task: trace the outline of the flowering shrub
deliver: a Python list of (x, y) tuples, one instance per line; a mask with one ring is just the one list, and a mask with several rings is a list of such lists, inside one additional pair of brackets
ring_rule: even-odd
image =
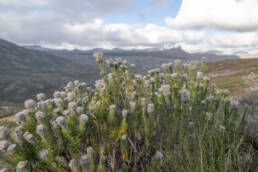
[(56, 91), (51, 99), (47, 99), (43, 93), (37, 95), (38, 102), (31, 100), (25, 101), (25, 110), (16, 114), (16, 121), (18, 125), (11, 133), (3, 127), (1, 128), (0, 155), (0, 163), (4, 165), (6, 170), (14, 170), (18, 172), (31, 171), (70, 171), (74, 172), (109, 171), (220, 171), (241, 171), (248, 170), (252, 157), (248, 151), (242, 149), (243, 138), (242, 133), (244, 124), (245, 112), (238, 109), (238, 102), (227, 98), (228, 91), (218, 90), (203, 73), (205, 60), (201, 63), (201, 71), (197, 71), (196, 64), (192, 62), (181, 66), (180, 61), (162, 65), (163, 72), (159, 69), (150, 70), (146, 76), (137, 75), (135, 65), (128, 67), (127, 63), (119, 58), (114, 61), (106, 60), (110, 73), (106, 72), (103, 66), (103, 58), (101, 53), (96, 53), (95, 57), (100, 69), (101, 79), (96, 82), (95, 89), (88, 87), (86, 83), (76, 81), (68, 83), (64, 91)]

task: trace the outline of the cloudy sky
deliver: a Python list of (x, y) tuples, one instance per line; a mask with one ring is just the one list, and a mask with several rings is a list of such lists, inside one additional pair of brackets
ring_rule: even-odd
[(219, 50), (228, 53), (243, 51), (251, 53), (258, 53), (258, 0), (0, 0), (0, 38), (5, 39), (20, 44), (30, 45), (34, 44), (53, 48), (82, 49), (86, 49), (98, 47), (111, 49), (117, 47), (127, 49), (136, 48), (163, 47), (167, 48), (180, 45), (187, 51), (198, 51)]

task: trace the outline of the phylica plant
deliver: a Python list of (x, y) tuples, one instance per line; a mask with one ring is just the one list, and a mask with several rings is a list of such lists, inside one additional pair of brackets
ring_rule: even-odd
[[(100, 69), (101, 79), (96, 82), (95, 89), (88, 87), (86, 83), (76, 81), (68, 83), (64, 91), (56, 91), (52, 99), (47, 99), (44, 94), (37, 94), (38, 102), (31, 100), (25, 101), (25, 110), (16, 114), (16, 121), (18, 125), (13, 131), (9, 132), (3, 127), (1, 129), (0, 160), (7, 170), (20, 172), (29, 171), (70, 171), (74, 172), (109, 171), (193, 171), (241, 171), (248, 169), (251, 161), (251, 155), (247, 152), (242, 150), (243, 137), (242, 132), (245, 114), (239, 111), (238, 102), (227, 98), (228, 91), (216, 89), (215, 85), (210, 85), (210, 79), (197, 70), (197, 65), (192, 62), (183, 66), (178, 59), (173, 66), (172, 63), (162, 65), (163, 72), (159, 69), (150, 70), (146, 76), (136, 74), (135, 65), (127, 66), (127, 62), (120, 59), (106, 61), (110, 70), (108, 74), (103, 65), (103, 58), (101, 53), (96, 53), (95, 57)], [(206, 61), (202, 60), (202, 70)]]

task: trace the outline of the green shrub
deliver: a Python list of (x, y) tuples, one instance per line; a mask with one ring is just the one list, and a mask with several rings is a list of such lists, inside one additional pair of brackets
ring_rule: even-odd
[[(45, 100), (44, 94), (37, 94), (38, 103), (31, 99), (25, 102), (25, 110), (16, 114), (16, 122), (20, 125), (10, 133), (2, 127), (1, 131), (0, 154), (0, 163), (4, 165), (6, 169), (16, 170), (17, 172), (30, 171), (70, 171), (74, 172), (109, 171), (148, 171), (152, 172), (163, 171), (204, 171), (248, 171), (252, 158), (248, 148), (243, 149), (243, 139), (242, 132), (245, 122), (245, 113), (238, 108), (238, 102), (227, 98), (228, 91), (218, 90), (214, 85), (210, 85), (209, 78), (204, 76), (202, 72), (198, 72), (193, 62), (181, 66), (180, 61), (162, 65), (163, 74), (159, 69), (150, 70), (146, 76), (136, 75), (135, 65), (131, 65), (130, 73), (126, 62), (119, 59), (106, 61), (111, 73), (107, 74), (103, 66), (102, 53), (96, 53), (95, 57), (100, 69), (101, 80), (96, 81), (95, 89), (87, 87), (86, 83), (69, 82), (63, 91), (54, 92), (54, 98)], [(204, 70), (205, 59), (203, 61), (200, 69)]]

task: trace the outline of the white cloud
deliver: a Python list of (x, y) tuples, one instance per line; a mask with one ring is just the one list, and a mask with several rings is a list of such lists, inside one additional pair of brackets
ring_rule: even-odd
[(234, 54), (234, 53), (242, 51), (247, 52), (251, 54), (258, 54), (258, 34), (255, 32), (242, 33), (226, 32), (222, 32), (224, 33), (219, 33), (212, 35), (206, 35), (205, 40), (203, 40), (197, 43), (193, 43), (185, 42), (176, 44), (182, 46), (182, 48), (190, 52), (203, 52), (211, 50), (217, 50), (222, 52), (226, 54)]
[(71, 43), (84, 45), (89, 47), (101, 47), (105, 48), (124, 47), (137, 47), (154, 45), (159, 45), (167, 43), (190, 42), (196, 42), (201, 41), (204, 37), (204, 33), (201, 31), (178, 31), (163, 27), (153, 24), (141, 25), (137, 25), (122, 23), (109, 24), (105, 24), (102, 19), (98, 18), (90, 22), (81, 24), (66, 24), (64, 30), (64, 31), (68, 36), (66, 41)]
[[(111, 23), (105, 23), (103, 17), (112, 13), (122, 11), (131, 10), (133, 4), (128, 0), (76, 0), (76, 2), (68, 0), (0, 0), (0, 38), (21, 44), (36, 44), (54, 48), (76, 49), (88, 49), (97, 47), (111, 49), (117, 47), (127, 49), (136, 48), (167, 47), (172, 47), (176, 45), (180, 45), (185, 49), (189, 51), (198, 51), (219, 50), (228, 53), (239, 51), (257, 52), (258, 46), (258, 34), (255, 32), (246, 32), (242, 33), (214, 31), (212, 32), (205, 30), (179, 30), (176, 28), (209, 27), (241, 31), (251, 30), (256, 27), (258, 20), (256, 9), (258, 2), (257, 0), (244, 0), (240, 1), (228, 0), (184, 0), (180, 11), (175, 19), (166, 19), (168, 25), (173, 27), (172, 28), (151, 23), (145, 24)], [(169, 0), (151, 0), (161, 3)]]
[(229, 33), (220, 34), (216, 34), (211, 37), (209, 41), (209, 44), (213, 46), (227, 47), (231, 48), (238, 47), (252, 47), (258, 45), (258, 34), (254, 32), (250, 32), (248, 33), (235, 33), (227, 34)]
[(121, 47), (127, 48), (132, 47), (141, 47), (158, 46), (168, 42), (174, 44), (180, 42), (197, 42), (204, 38), (204, 33), (201, 31), (178, 31), (166, 27), (153, 24), (138, 24), (116, 23), (107, 24), (101, 19), (104, 15), (109, 14), (114, 12), (130, 10), (133, 6), (132, 1), (126, 0), (76, 0), (76, 2), (68, 0), (23, 0), (21, 4), (20, 0), (0, 0), (0, 38), (21, 44), (34, 44), (45, 45), (53, 47), (71, 49), (75, 48), (86, 49), (96, 47), (108, 48)]
[(190, 28), (207, 27), (211, 28), (227, 30), (244, 31), (251, 31), (258, 30), (258, 0), (182, 0), (181, 7), (177, 15), (174, 19), (167, 17), (165, 20), (168, 26), (178, 28)]

